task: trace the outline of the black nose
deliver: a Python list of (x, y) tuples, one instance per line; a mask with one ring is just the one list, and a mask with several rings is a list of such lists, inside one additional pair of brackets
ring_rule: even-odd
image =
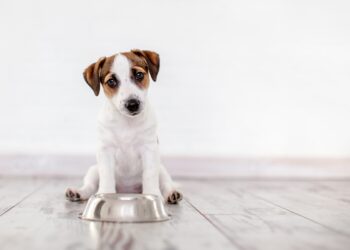
[(137, 99), (129, 99), (125, 104), (126, 109), (131, 113), (137, 113), (138, 109), (139, 111), (140, 105), (140, 101)]

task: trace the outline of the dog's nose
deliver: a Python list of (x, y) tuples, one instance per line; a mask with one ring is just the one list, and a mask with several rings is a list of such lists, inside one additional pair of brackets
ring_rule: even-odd
[(125, 104), (126, 109), (131, 113), (137, 113), (138, 110), (139, 112), (140, 105), (140, 101), (137, 99), (129, 99)]

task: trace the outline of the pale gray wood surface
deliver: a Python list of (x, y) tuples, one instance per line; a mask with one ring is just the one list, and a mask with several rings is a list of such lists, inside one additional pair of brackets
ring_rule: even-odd
[(159, 223), (127, 224), (100, 223), (78, 220), (78, 215), (83, 209), (86, 203), (72, 203), (65, 200), (64, 191), (67, 186), (77, 185), (77, 181), (69, 180), (53, 180), (19, 204), (9, 213), (0, 218), (1, 249), (118, 249), (147, 249), (151, 250), (162, 249), (235, 249), (227, 238), (223, 235), (185, 201), (178, 206), (169, 206), (168, 210), (172, 216), (170, 221)]
[(40, 187), (44, 184), (45, 180), (29, 178), (15, 178), (0, 178), (0, 216), (10, 210), (20, 202), (28, 197)]
[[(267, 193), (284, 196), (282, 187), (291, 186), (291, 182), (281, 182), (282, 188), (277, 184), (275, 189), (267, 188), (277, 182), (225, 181), (208, 181), (202, 182), (200, 186), (195, 182), (187, 182), (188, 201), (192, 204), (241, 249), (334, 249), (347, 249), (350, 244), (350, 237), (334, 230), (326, 226), (321, 225), (316, 221), (311, 221), (303, 216), (304, 211), (300, 211), (300, 215), (265, 200), (255, 196), (258, 193), (262, 193), (264, 189)], [(322, 211), (322, 207), (328, 204), (322, 204), (324, 198), (314, 197), (308, 203), (315, 203)], [(306, 187), (305, 190), (298, 190), (297, 195), (304, 197), (309, 191)], [(336, 211), (328, 211), (330, 216), (336, 213)], [(302, 182), (306, 186), (311, 185), (310, 182)], [(295, 206), (299, 205), (292, 200), (289, 200)], [(327, 216), (327, 210), (323, 209), (324, 216)], [(340, 211), (339, 217), (345, 216)], [(305, 214), (312, 213), (309, 209)], [(348, 209), (350, 212), (350, 207), (348, 204)], [(345, 220), (349, 219), (344, 217)]]
[(265, 181), (211, 180), (181, 180), (186, 200), (179, 205), (166, 207), (173, 217), (170, 221), (159, 223), (131, 224), (102, 223), (83, 221), (77, 217), (87, 203), (72, 203), (65, 200), (64, 191), (66, 187), (78, 185), (81, 179), (10, 179), (0, 178), (0, 211), (4, 211), (0, 217), (0, 249), (139, 249), (173, 249), (205, 249), (333, 249), (349, 249), (350, 243), (349, 225), (350, 209), (349, 194), (350, 196), (350, 181)]
[[(254, 194), (258, 198), (265, 200), (265, 201), (302, 216), (334, 231), (350, 236), (350, 208), (349, 195), (350, 181), (335, 181), (331, 182), (313, 181), (308, 182), (298, 181), (276, 181), (274, 182), (266, 182), (246, 183), (237, 188), (237, 191), (249, 192)], [(236, 189), (233, 185), (232, 190)]]

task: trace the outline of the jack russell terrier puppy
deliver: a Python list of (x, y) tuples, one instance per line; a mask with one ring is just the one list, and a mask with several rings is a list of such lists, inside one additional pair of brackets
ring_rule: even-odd
[(155, 82), (159, 70), (160, 62), (159, 55), (155, 52), (144, 50), (133, 50), (108, 57), (104, 57), (87, 67), (83, 74), (85, 80), (98, 97), (101, 85), (107, 100), (98, 119), (98, 135), (97, 164), (91, 167), (85, 175), (83, 185), (79, 188), (67, 188), (66, 197), (71, 201), (85, 200), (95, 193), (139, 193), (156, 195), (171, 204), (175, 204), (182, 199), (182, 194), (176, 190), (175, 186), (169, 174), (160, 159), (159, 147), (157, 135), (157, 125), (154, 113), (147, 97), (147, 93), (151, 77)]

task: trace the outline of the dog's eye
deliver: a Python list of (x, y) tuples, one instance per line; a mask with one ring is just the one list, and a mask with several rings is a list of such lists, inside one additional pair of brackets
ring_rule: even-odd
[(112, 78), (110, 78), (107, 82), (108, 85), (113, 88), (117, 86), (117, 84), (118, 84), (116, 80)]
[(144, 78), (144, 74), (141, 72), (136, 72), (135, 76), (136, 80), (140, 81)]

